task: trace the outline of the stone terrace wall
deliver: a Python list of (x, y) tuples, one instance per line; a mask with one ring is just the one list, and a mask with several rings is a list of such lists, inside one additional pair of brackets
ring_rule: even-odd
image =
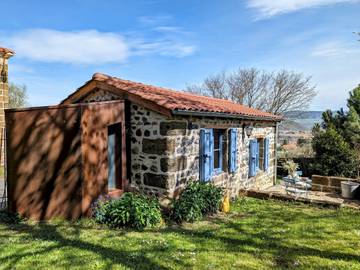
[(312, 175), (312, 190), (315, 191), (327, 192), (336, 193), (341, 193), (341, 181), (348, 181), (359, 182), (360, 184), (360, 179), (355, 179), (338, 177), (328, 176)]
[[(254, 129), (252, 137), (243, 136), (242, 122), (238, 120), (222, 120), (214, 118), (184, 117), (177, 116), (170, 119), (155, 112), (150, 111), (132, 103), (131, 108), (131, 128), (132, 132), (131, 149), (132, 156), (131, 161), (131, 184), (135, 188), (151, 195), (156, 195), (165, 198), (171, 198), (177, 195), (184, 187), (187, 181), (195, 181), (199, 179), (199, 150), (200, 128), (211, 125), (218, 125), (238, 127), (238, 170), (234, 173), (227, 173), (227, 151), (223, 161), (225, 172), (213, 177), (213, 182), (229, 189), (231, 196), (237, 196), (240, 189), (249, 188), (264, 188), (273, 184), (275, 168), (275, 128), (261, 123)], [(249, 143), (252, 138), (266, 136), (270, 139), (270, 165), (267, 172), (260, 171), (255, 177), (248, 178)], [(224, 149), (227, 149), (227, 139), (225, 134), (224, 139)]]

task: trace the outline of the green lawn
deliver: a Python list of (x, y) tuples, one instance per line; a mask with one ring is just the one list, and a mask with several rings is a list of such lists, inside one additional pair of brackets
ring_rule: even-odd
[(232, 205), (232, 213), (193, 224), (186, 224), (182, 226), (171, 225), (139, 232), (128, 230), (111, 230), (97, 226), (87, 219), (74, 223), (58, 221), (39, 224), (28, 222), (17, 225), (0, 224), (0, 269), (76, 269), (243, 269), (360, 269), (360, 211), (345, 209), (340, 210), (315, 208), (307, 205), (274, 201), (264, 201), (249, 198), (240, 200)]

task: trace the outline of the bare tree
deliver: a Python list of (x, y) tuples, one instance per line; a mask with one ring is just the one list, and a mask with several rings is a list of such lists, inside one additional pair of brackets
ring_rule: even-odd
[(10, 82), (9, 89), (9, 108), (19, 108), (24, 107), (28, 104), (27, 102), (28, 98), (27, 93), (27, 89), (26, 85), (18, 85), (11, 83)]
[(226, 80), (232, 101), (242, 104), (246, 104), (247, 106), (261, 109), (265, 109), (266, 101), (266, 92), (271, 78), (271, 74), (267, 74), (263, 71), (260, 71), (254, 68), (249, 69), (241, 69), (229, 75)]
[(202, 84), (196, 85), (188, 86), (188, 91), (218, 98), (229, 99), (235, 102), (276, 114), (281, 114), (287, 111), (296, 110), (307, 108), (316, 93), (315, 88), (311, 83), (311, 77), (306, 77), (300, 73), (296, 73), (284, 70), (276, 73), (263, 71), (253, 68), (248, 69), (240, 69), (227, 75), (225, 72), (207, 77)]
[(205, 78), (203, 83), (199, 85), (191, 85), (187, 86), (187, 90), (192, 93), (194, 93), (212, 97), (224, 99), (228, 99), (230, 98), (229, 93), (226, 88), (226, 75), (224, 71), (218, 74), (207, 76), (209, 77)]
[(287, 111), (300, 110), (308, 107), (310, 103), (316, 94), (315, 87), (311, 83), (311, 77), (305, 77), (300, 73), (295, 73), (284, 70), (275, 74), (272, 79), (272, 89), (268, 89), (267, 94), (266, 111), (276, 114), (281, 114)]

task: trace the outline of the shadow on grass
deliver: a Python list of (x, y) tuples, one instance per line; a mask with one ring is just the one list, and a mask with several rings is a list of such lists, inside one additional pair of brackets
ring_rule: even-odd
[[(221, 242), (227, 252), (244, 253), (251, 253), (255, 256), (259, 256), (256, 251), (252, 253), (250, 250), (259, 250), (271, 254), (274, 259), (274, 263), (276, 266), (287, 267), (294, 267), (297, 257), (302, 256), (313, 256), (333, 260), (338, 260), (360, 262), (360, 255), (346, 253), (339, 251), (322, 250), (318, 248), (306, 246), (302, 246), (295, 244), (289, 244), (287, 239), (272, 235), (272, 230), (269, 226), (266, 231), (258, 232), (251, 232), (241, 224), (227, 221), (226, 225), (224, 228), (226, 232), (229, 228), (236, 232), (227, 237), (225, 233), (218, 234), (212, 230), (205, 229), (201, 231), (182, 228), (163, 229), (162, 233), (172, 233), (177, 232), (180, 234), (184, 235), (193, 242), (205, 242), (209, 240)], [(319, 230), (318, 232), (314, 232), (314, 235), (321, 233)], [(239, 238), (235, 236), (239, 234)]]
[[(40, 223), (36, 225), (31, 225), (24, 223), (17, 225), (13, 225), (3, 224), (7, 226), (6, 230), (11, 230), (20, 233), (27, 233), (26, 239), (29, 237), (36, 241), (49, 241), (54, 244), (49, 247), (43, 248), (32, 253), (28, 248), (15, 251), (17, 253), (1, 258), (4, 267), (6, 261), (9, 269), (13, 269), (19, 260), (36, 255), (45, 255), (57, 249), (75, 248), (93, 253), (99, 255), (106, 261), (110, 261), (108, 268), (116, 264), (128, 267), (130, 269), (157, 269), (164, 270), (168, 268), (158, 264), (147, 257), (149, 253), (164, 251), (164, 247), (153, 248), (149, 249), (143, 248), (134, 252), (122, 250), (104, 246), (100, 244), (95, 244), (77, 239), (69, 239), (62, 236), (58, 231), (58, 227), (59, 226), (47, 223)], [(70, 227), (74, 229), (71, 235), (78, 233), (83, 228), (75, 225)], [(76, 261), (64, 262), (67, 267), (71, 266), (74, 267), (83, 265), (76, 265)], [(186, 267), (185, 263), (182, 267)]]
[[(5, 230), (25, 234), (25, 238), (37, 241), (46, 241), (51, 242), (50, 246), (38, 248), (32, 252), (24, 248), (18, 249), (13, 253), (0, 259), (11, 269), (16, 266), (19, 260), (37, 255), (46, 255), (58, 249), (74, 248), (96, 254), (105, 261), (109, 269), (114, 265), (121, 265), (130, 269), (165, 269), (180, 268), (187, 269), (192, 268), (194, 263), (187, 260), (178, 260), (170, 256), (174, 252), (190, 252), (181, 243), (191, 244), (197, 253), (206, 253), (210, 260), (213, 254), (247, 254), (260, 261), (266, 258), (272, 260), (273, 267), (282, 268), (292, 268), (296, 267), (300, 257), (315, 257), (331, 260), (340, 260), (347, 263), (360, 262), (360, 255), (348, 253), (322, 246), (320, 241), (327, 241), (324, 235), (329, 237), (327, 230), (320, 225), (330, 223), (341, 223), (343, 219), (337, 219), (337, 213), (325, 211), (305, 213), (304, 208), (293, 208), (286, 211), (282, 207), (260, 206), (255, 212), (253, 208), (249, 207), (249, 211), (230, 216), (209, 218), (204, 222), (186, 226), (168, 226), (164, 228), (147, 230), (144, 234), (144, 240), (150, 232), (154, 236), (160, 234), (165, 241), (170, 241), (174, 236), (178, 240), (169, 245), (164, 246), (153, 244), (142, 247), (138, 242), (134, 252), (121, 247), (106, 246), (99, 243), (91, 243), (78, 238), (82, 231), (90, 228), (74, 223), (70, 225), (59, 225), (48, 223), (42, 223), (35, 225), (24, 223), (17, 225), (5, 225)], [(81, 266), (81, 260), (77, 260), (72, 256), (59, 263), (61, 267)], [(311, 223), (317, 224), (316, 230), (307, 230), (299, 231), (299, 225)], [(153, 260), (153, 256), (166, 259), (161, 265)], [(126, 238), (115, 237), (114, 241), (123, 241), (126, 246)], [(128, 230), (119, 230), (117, 236), (127, 234)], [(304, 237), (308, 238), (309, 242), (301, 241)], [(58, 232), (65, 228), (66, 231)], [(106, 238), (109, 240), (112, 234)]]

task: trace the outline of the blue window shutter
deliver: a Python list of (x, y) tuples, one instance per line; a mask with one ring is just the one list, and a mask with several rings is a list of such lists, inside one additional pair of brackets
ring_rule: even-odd
[(200, 150), (199, 157), (200, 167), (199, 165), (200, 173), (200, 180), (205, 182), (209, 181), (210, 178), (212, 174), (213, 162), (213, 130), (211, 129), (201, 129), (200, 132)]
[(264, 170), (267, 171), (269, 167), (269, 157), (270, 153), (269, 148), (269, 140), (270, 139), (266, 138), (264, 140)]
[(249, 150), (249, 176), (251, 177), (255, 176), (256, 172), (256, 154), (257, 142), (256, 140), (252, 140), (250, 141)]
[(229, 138), (229, 171), (231, 172), (235, 172), (237, 168), (237, 130), (235, 129), (230, 129)]

